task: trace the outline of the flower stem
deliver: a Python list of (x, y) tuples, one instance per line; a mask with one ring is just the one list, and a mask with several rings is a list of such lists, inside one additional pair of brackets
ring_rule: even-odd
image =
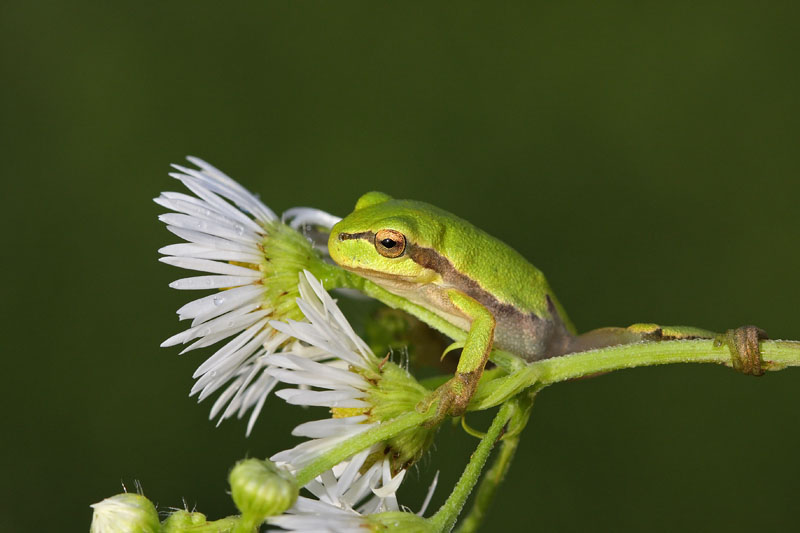
[[(675, 363), (714, 363), (733, 367), (732, 355), (727, 347), (717, 345), (713, 339), (650, 342), (615, 346), (557, 357), (533, 362), (510, 374), (481, 384), (471, 402), (468, 410), (483, 410), (500, 404), (534, 384), (542, 387), (570, 379), (627, 368)], [(800, 341), (762, 341), (760, 345), (763, 371), (778, 371), (790, 366), (800, 366)]]
[(431, 517), (430, 522), (436, 531), (449, 532), (452, 528), (469, 495), (480, 476), (481, 471), (495, 443), (502, 433), (506, 425), (511, 418), (516, 407), (515, 402), (507, 402), (501, 406), (486, 434), (482, 439), (449, 497), (435, 515)]
[(499, 454), (489, 471), (482, 478), (471, 509), (458, 528), (458, 533), (472, 533), (478, 530), (484, 519), (495, 494), (509, 469), (518, 446), (520, 436), (529, 421), (534, 401), (541, 387), (535, 386), (507, 401), (513, 408), (502, 439)]
[(256, 517), (242, 515), (239, 520), (235, 525), (231, 533), (255, 533), (257, 526), (264, 520), (260, 520)]
[(362, 450), (376, 443), (390, 438), (410, 428), (418, 426), (434, 416), (436, 404), (425, 413), (420, 413), (412, 411), (380, 424), (352, 437), (316, 459), (295, 474), (299, 485), (303, 486), (325, 471)]
[(481, 480), (472, 508), (457, 529), (457, 533), (472, 533), (478, 530), (485, 516), (489, 506), (499, 486), (508, 471), (518, 446), (519, 440), (519, 435), (511, 437), (506, 437), (501, 442), (499, 453), (491, 467)]
[[(577, 353), (536, 362), (529, 365), (537, 370), (533, 379), (542, 385), (546, 385), (583, 376), (626, 368), (674, 363), (714, 363), (732, 366), (731, 354), (726, 346), (717, 346), (713, 340), (675, 340), (615, 346), (598, 350)], [(762, 368), (771, 371), (781, 370), (789, 366), (800, 366), (800, 341), (762, 341), (761, 346)]]

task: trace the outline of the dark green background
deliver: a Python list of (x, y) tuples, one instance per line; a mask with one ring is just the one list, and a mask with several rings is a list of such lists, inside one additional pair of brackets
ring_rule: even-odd
[[(343, 215), (367, 189), (426, 200), (463, 216), (514, 246), (544, 271), (580, 329), (645, 321), (692, 324), (718, 330), (754, 322), (777, 338), (798, 338), (800, 208), (798, 2), (728, 2), (668, 6), (636, 2), (388, 3), (382, 2), (5, 2), (0, 10), (3, 267), (1, 531), (88, 531), (91, 504), (141, 480), (145, 493), (163, 508), (188, 504), (216, 518), (235, 511), (226, 493), (226, 471), (238, 457), (269, 455), (298, 441), (287, 436), (297, 421), (324, 416), (270, 400), (252, 437), (244, 438), (244, 423), (230, 421), (217, 428), (206, 419), (211, 402), (199, 405), (187, 397), (193, 369), (209, 354), (158, 348), (161, 340), (182, 329), (173, 312), (193, 295), (166, 288), (182, 272), (156, 262), (158, 246), (177, 241), (155, 218), (161, 210), (150, 199), (179, 185), (165, 173), (188, 152), (207, 159), (243, 182), (276, 210), (307, 204)], [(492, 509), (488, 531), (677, 530), (774, 530), (796, 528), (800, 501), (800, 371), (790, 370), (754, 379), (720, 367), (676, 366), (628, 371), (554, 387), (541, 394), (512, 471)], [(435, 503), (443, 500), (477, 441), (456, 429), (445, 428), (401, 500), (414, 507), (436, 468), (443, 472)]]

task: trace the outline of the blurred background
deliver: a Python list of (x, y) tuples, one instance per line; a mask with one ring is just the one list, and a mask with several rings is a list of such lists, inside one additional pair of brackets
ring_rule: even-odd
[[(245, 422), (225, 422), (218, 429), (207, 419), (211, 401), (200, 405), (188, 397), (193, 369), (210, 354), (158, 348), (161, 341), (184, 328), (173, 312), (193, 296), (166, 287), (183, 272), (157, 262), (157, 248), (177, 241), (155, 218), (162, 210), (150, 200), (163, 190), (182, 190), (166, 172), (189, 153), (206, 159), (242, 182), (276, 211), (305, 204), (344, 216), (367, 189), (424, 200), (461, 215), (519, 250), (545, 273), (580, 330), (645, 321), (699, 326), (719, 330), (754, 322), (775, 338), (800, 338), (798, 317), (800, 242), (799, 3), (724, 2), (682, 6), (621, 2), (394, 3), (176, 2), (5, 2), (0, 9), (0, 97), (4, 292), (0, 531), (88, 531), (92, 504), (140, 481), (146, 494), (163, 509), (188, 505), (216, 518), (235, 512), (225, 481), (229, 467), (243, 456), (265, 457), (299, 442), (288, 434), (299, 421), (320, 417), (271, 397), (251, 437), (245, 438)], [(491, 511), (486, 531), (621, 531), (782, 530), (796, 527), (800, 489), (800, 369), (751, 378), (717, 366), (675, 366), (626, 371), (552, 387), (540, 394), (514, 466)], [(478, 441), (456, 428), (444, 427), (432, 452), (401, 492), (401, 501), (416, 509), (436, 469), (443, 472), (433, 505), (442, 503)]]

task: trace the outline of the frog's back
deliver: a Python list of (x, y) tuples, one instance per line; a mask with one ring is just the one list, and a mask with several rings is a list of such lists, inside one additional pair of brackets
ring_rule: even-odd
[(514, 249), (463, 219), (433, 206), (419, 202), (399, 201), (403, 203), (419, 222), (418, 232), (430, 248), (425, 250), (425, 244), (420, 244), (421, 250), (416, 250), (417, 260), (440, 274), (445, 285), (468, 294), (490, 310), (496, 318), (495, 342), (499, 348), (514, 352), (530, 360), (561, 354), (573, 333), (573, 328), (541, 272)]

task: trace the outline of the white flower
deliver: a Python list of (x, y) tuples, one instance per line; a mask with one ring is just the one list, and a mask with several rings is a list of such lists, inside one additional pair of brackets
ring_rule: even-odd
[[(366, 473), (361, 476), (357, 474), (350, 476), (343, 472), (336, 476), (335, 469), (325, 473), (307, 486), (317, 498), (299, 497), (295, 505), (282, 515), (267, 519), (268, 523), (290, 531), (301, 532), (347, 532), (372, 528), (378, 523), (375, 519), (379, 513), (398, 510), (396, 499), (382, 496), (380, 491), (370, 496), (369, 481), (364, 481), (375, 474)], [(437, 472), (420, 510), (415, 517), (408, 516), (409, 519), (420, 517), (425, 513), (437, 484), (438, 476)], [(347, 462), (337, 467), (345, 471), (355, 472), (357, 463)], [(388, 460), (386, 460), (381, 476), (387, 476)], [(369, 498), (359, 505), (353, 503)], [(388, 482), (383, 486), (388, 487)]]
[[(354, 332), (349, 323), (320, 283), (309, 272), (301, 277), (299, 287), (301, 297), (297, 302), (307, 321), (271, 322), (274, 328), (320, 351), (315, 356), (298, 355), (289, 351), (263, 357), (270, 367), (266, 372), (282, 382), (303, 386), (307, 388), (280, 390), (275, 394), (291, 404), (310, 406), (322, 406), (340, 410), (360, 410), (369, 408), (368, 393), (371, 385), (364, 377), (350, 370), (348, 366), (377, 374), (379, 362), (366, 345)], [(392, 477), (388, 459), (372, 464), (363, 475), (359, 473), (368, 457), (382, 448), (380, 444), (359, 453), (327, 474), (327, 484), (313, 481), (306, 487), (322, 499), (329, 490), (321, 490), (334, 483), (347, 494), (330, 495), (353, 507), (369, 492), (382, 487), (380, 503), (372, 503), (386, 510), (398, 510), (394, 493), (405, 475), (405, 469)], [(347, 439), (376, 425), (368, 420), (368, 415), (354, 413), (350, 416), (324, 419), (301, 424), (292, 431), (293, 435), (311, 439), (293, 448), (274, 455), (270, 460), (289, 464), (294, 471), (302, 468), (324, 452), (332, 449)], [(307, 387), (315, 387), (326, 390), (312, 390)]]
[[(193, 374), (197, 380), (191, 391), (201, 401), (228, 384), (211, 408), (210, 418), (219, 415), (219, 422), (236, 414), (240, 418), (252, 408), (247, 428), (249, 435), (269, 393), (277, 382), (266, 370), (264, 355), (273, 353), (291, 341), (290, 336), (275, 330), (268, 322), (273, 318), (301, 317), (295, 305), (297, 273), (319, 256), (304, 237), (279, 221), (276, 215), (255, 196), (222, 172), (200, 159), (188, 157), (198, 169), (172, 165), (178, 171), (169, 175), (179, 180), (196, 196), (166, 191), (154, 201), (172, 211), (159, 217), (170, 231), (187, 242), (167, 246), (158, 250), (166, 256), (159, 260), (172, 265), (209, 274), (176, 280), (169, 286), (182, 290), (216, 290), (213, 294), (192, 301), (177, 310), (180, 320), (192, 320), (190, 328), (164, 341), (163, 346), (191, 343), (182, 353), (226, 341)], [(296, 208), (289, 213), (290, 224), (295, 228), (308, 224), (327, 226), (334, 224), (339, 218), (311, 208)]]
[[(411, 409), (427, 392), (403, 369), (386, 360), (380, 361), (357, 335), (326, 290), (309, 272), (304, 272), (299, 283), (300, 297), (297, 303), (306, 321), (269, 322), (275, 329), (300, 341), (294, 348), (262, 357), (268, 366), (266, 373), (285, 383), (293, 384), (301, 387), (280, 390), (275, 394), (291, 404), (328, 407), (335, 416), (301, 424), (292, 431), (293, 435), (310, 439), (288, 450), (273, 455), (270, 459), (288, 466), (297, 471), (350, 438)], [(418, 459), (430, 443), (434, 432), (416, 428), (407, 432), (401, 439), (377, 443), (336, 466), (325, 478), (305, 486), (323, 500), (329, 498), (364, 513), (399, 510), (395, 494), (401, 483), (409, 466)], [(361, 501), (369, 493), (375, 496), (366, 502)], [(334, 481), (339, 493), (331, 493)]]

